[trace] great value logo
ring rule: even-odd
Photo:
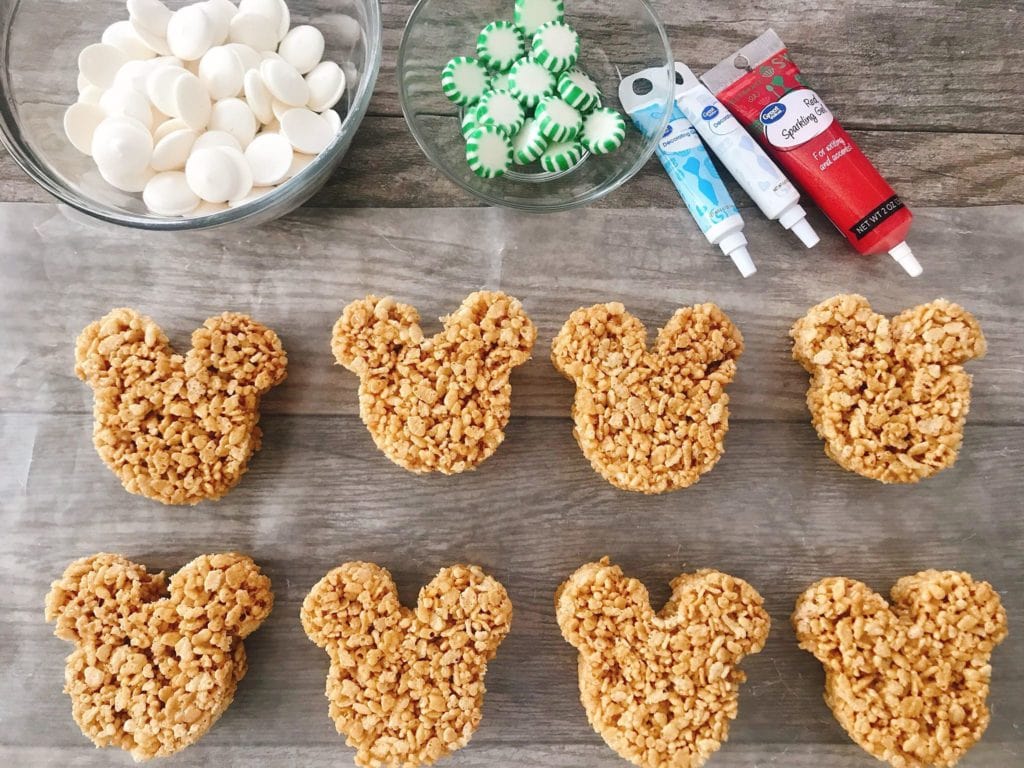
[[[710,121],[714,119],[718,116],[720,112],[718,108],[714,105],[710,105],[703,110],[701,114],[702,118],[707,121]]]
[[[760,122],[766,125],[773,123],[779,120],[785,115],[787,110],[785,105],[777,102],[766,107],[760,112]]]

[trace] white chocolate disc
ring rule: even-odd
[[[97,128],[107,117],[103,109],[94,104],[79,102],[70,106],[64,116],[64,130],[69,140],[76,149],[85,154],[91,156],[93,136]]]
[[[229,40],[232,42],[246,44],[258,51],[275,49],[278,41],[276,22],[263,15],[247,11],[239,11],[230,22]]]
[[[281,119],[281,130],[283,134],[297,151],[307,154],[318,155],[328,147],[335,137],[333,126],[325,119],[316,113],[304,108],[296,108],[285,113]]]
[[[276,100],[293,107],[305,106],[310,97],[309,88],[302,76],[292,65],[283,60],[265,59],[260,66],[260,74],[267,88]]]
[[[118,70],[130,60],[123,51],[111,45],[99,43],[88,46],[81,51],[78,58],[78,66],[81,73],[89,82],[98,87],[105,89],[111,87]]]
[[[194,153],[200,150],[220,146],[230,147],[241,151],[241,146],[236,138],[230,134],[223,131],[209,130],[204,133],[200,134],[193,145],[192,152]]]
[[[256,134],[258,126],[257,119],[245,101],[237,98],[228,98],[216,102],[213,106],[210,118],[209,125],[211,130],[226,132],[234,137],[243,149],[252,141]]]
[[[281,42],[278,52],[284,60],[293,66],[299,73],[304,75],[312,71],[321,61],[325,47],[324,35],[315,27],[308,25],[294,27]]]
[[[245,150],[245,156],[252,172],[253,183],[258,186],[269,186],[278,184],[285,180],[291,167],[294,153],[291,143],[284,136],[274,133],[264,133],[254,139]]]
[[[99,106],[103,109],[107,116],[113,117],[122,116],[129,117],[139,121],[146,129],[151,131],[153,127],[153,115],[149,100],[146,96],[133,89],[123,88],[112,88],[104,93],[100,100]]]
[[[131,60],[145,60],[152,59],[156,54],[143,40],[138,34],[130,21],[124,20],[114,23],[107,27],[102,36],[101,42],[119,49]]]
[[[127,8],[130,20],[136,29],[141,28],[158,37],[166,38],[168,24],[173,14],[160,0],[127,0]]]
[[[339,102],[345,91],[346,83],[346,78],[342,68],[332,61],[325,61],[316,66],[305,78],[309,89],[309,99],[307,105],[310,109],[316,112],[323,112],[332,108]]]
[[[225,46],[217,46],[210,49],[202,58],[199,65],[198,76],[209,92],[212,99],[217,100],[237,96],[242,90],[244,82],[245,70],[242,60],[236,51]]]
[[[175,12],[168,23],[167,32],[167,42],[172,54],[186,61],[194,61],[199,59],[213,46],[216,34],[215,24],[200,5],[189,5]]]
[[[155,171],[162,172],[183,169],[198,137],[197,132],[187,129],[173,131],[169,133],[156,143],[151,161],[151,165]]]
[[[151,212],[165,216],[183,216],[195,210],[200,204],[200,199],[189,186],[185,174],[180,171],[169,171],[155,174],[148,182],[143,191],[143,200]]]
[[[208,93],[198,77],[188,72],[183,72],[174,82],[174,91],[175,116],[179,117],[193,130],[200,131],[206,128],[211,118],[212,104]]]
[[[263,81],[258,70],[249,70],[244,77],[244,92],[247,103],[261,123],[267,124],[275,119],[273,108],[273,98]]]
[[[217,203],[227,202],[243,184],[237,164],[230,153],[237,153],[241,156],[240,152],[230,147],[212,147],[210,148],[194,150],[187,161],[185,172],[188,185],[193,192],[205,201]]]

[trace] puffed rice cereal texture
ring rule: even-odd
[[[742,335],[728,317],[713,303],[679,309],[659,334],[652,349],[647,348],[645,326],[620,303],[607,303],[574,311],[552,343],[552,360],[556,368],[577,385],[573,406],[574,434],[585,456],[600,475],[619,489],[654,494],[688,487],[713,468],[722,455],[729,422],[727,385],[732,382],[743,347]]]
[[[885,483],[915,483],[955,464],[963,438],[963,429],[970,405],[971,376],[964,371],[963,362],[985,355],[986,342],[977,320],[959,305],[940,299],[907,310],[890,319],[874,312],[865,298],[859,295],[838,295],[812,308],[791,330],[794,358],[812,375],[806,399],[815,429],[825,443],[825,453],[842,468]]]
[[[193,504],[222,497],[235,486],[246,471],[250,457],[260,446],[262,433],[258,425],[261,396],[286,378],[287,356],[276,334],[243,314],[227,313],[209,319],[192,336],[192,347],[184,357],[174,353],[165,334],[153,320],[131,309],[121,308],[88,326],[77,339],[75,372],[94,391],[94,446],[105,463],[114,471],[127,491],[170,505]]]
[[[1007,636],[1007,617],[997,593],[988,583],[975,581],[968,573],[930,570],[900,579],[891,590],[892,605],[860,581],[839,577],[825,579],[809,587],[798,600],[791,620],[802,649],[812,652],[825,669],[825,701],[849,736],[867,752],[897,768],[952,767],[982,736],[990,720],[986,703],[991,677],[990,653]]]
[[[737,667],[745,656],[762,651],[770,629],[770,618],[757,591],[744,581],[711,569],[678,576],[672,583],[672,595],[660,613],[653,612],[645,586],[605,559],[582,566],[558,590],[555,600],[557,620],[565,639],[579,651],[578,672],[581,700],[592,727],[617,754],[641,768],[695,768],[702,765],[727,740],[729,724],[737,715],[739,688],[746,675]]]
[[[301,620],[308,637],[330,655],[330,667],[326,687],[330,716],[350,747],[356,748],[355,763],[366,768],[428,765],[466,745],[481,722],[486,668],[511,626],[512,604],[503,586],[476,566],[458,565],[443,569],[420,593],[415,610],[401,606],[390,572],[373,563],[351,562],[332,570],[312,589],[302,605]]]
[[[378,448],[395,463],[414,473],[439,472],[452,475],[474,468],[493,454],[503,440],[511,409],[511,370],[529,360],[537,331],[518,300],[499,292],[479,292],[469,295],[455,313],[442,319],[444,329],[431,338],[424,338],[416,308],[372,295],[348,305],[333,329],[332,349],[338,363],[359,376],[360,415]]]
[[[238,683],[246,674],[246,654],[242,640],[258,628],[271,612],[273,601],[270,581],[249,558],[236,552],[200,556],[173,575],[168,583],[164,573],[149,574],[145,567],[114,554],[99,554],[72,562],[47,593],[45,620],[56,623],[54,635],[76,646],[66,660],[64,691],[71,697],[73,717],[85,735],[98,747],[115,746],[129,752],[137,762],[173,754],[201,739],[232,702]]]

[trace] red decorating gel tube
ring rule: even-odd
[[[766,150],[783,169],[806,192],[859,253],[866,255],[889,253],[911,276],[919,276],[923,270],[905,241],[913,216],[814,91],[804,85],[799,69],[790,59],[785,45],[771,29],[701,77],[706,85],[760,141]]]

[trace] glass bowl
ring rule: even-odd
[[[211,228],[244,221],[248,227],[285,215],[309,199],[327,180],[345,154],[365,114],[379,70],[381,54],[381,17],[379,0],[289,0],[293,26],[311,22],[323,32],[326,42],[324,58],[339,62],[347,76],[347,90],[336,108],[342,119],[342,129],[331,145],[300,173],[270,193],[242,205],[205,216],[170,218],[148,213],[140,195],[121,192],[103,181],[91,158],[76,151],[63,132],[63,115],[68,106],[77,100],[77,54],[86,46],[99,41],[106,26],[129,17],[123,0],[0,0],[0,138],[18,164],[48,192],[76,209],[106,222],[149,230],[190,230]],[[168,2],[173,11],[186,2]]]
[[[489,204],[536,212],[555,212],[590,204],[624,184],[648,162],[670,117],[672,88],[667,87],[661,128],[648,139],[633,127],[618,98],[619,83],[624,77],[647,68],[664,68],[665,86],[674,80],[674,61],[663,25],[647,0],[565,0],[565,20],[580,34],[580,56],[578,64],[600,87],[604,105],[619,109],[628,125],[626,141],[612,154],[587,157],[568,172],[544,173],[537,163],[524,169],[516,165],[504,176],[488,180],[475,175],[466,163],[465,141],[460,131],[461,110],[444,96],[440,82],[441,71],[452,57],[460,55],[476,56],[475,42],[481,29],[493,20],[512,20],[514,0],[419,0],[408,20],[398,55],[399,92],[402,109],[414,138],[429,159],[459,186]]]

